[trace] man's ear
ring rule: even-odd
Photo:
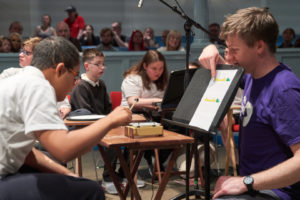
[[[263,40],[259,40],[258,42],[257,40],[257,50],[258,54],[262,54],[265,50],[266,46],[267,47],[265,42]]]
[[[60,76],[64,74],[67,70],[65,67],[64,63],[58,63],[56,67],[56,70],[55,71],[57,76]]]

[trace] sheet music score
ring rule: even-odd
[[[224,97],[228,90],[232,81],[238,70],[215,70],[217,71],[215,79],[211,79],[207,88],[189,124],[189,125],[193,126],[198,127],[207,131],[209,131],[210,127],[219,108],[222,102]]]

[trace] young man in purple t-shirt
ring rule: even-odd
[[[300,199],[300,134],[299,130],[300,124],[300,79],[291,71],[289,67],[277,61],[275,56],[276,48],[276,42],[278,34],[278,26],[276,21],[267,9],[253,7],[239,10],[236,14],[229,16],[223,24],[221,31],[221,37],[226,40],[229,55],[234,64],[241,66],[245,69],[246,74],[241,85],[244,90],[244,95],[242,103],[239,147],[240,163],[240,177],[223,176],[216,182],[215,193],[213,199],[282,199],[286,200],[295,199]],[[200,63],[205,67],[211,69],[213,77],[216,72],[215,68],[217,64],[225,63],[223,59],[214,45],[209,45],[203,51],[199,58]]]

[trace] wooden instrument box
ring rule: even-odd
[[[127,126],[125,128],[125,134],[126,136],[131,138],[140,137],[160,136],[164,135],[163,134],[163,127],[160,123],[152,122],[143,122],[139,123],[137,122],[135,123],[131,123]]]

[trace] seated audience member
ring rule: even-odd
[[[4,70],[0,75],[0,80],[11,76],[16,74],[20,72],[23,67],[28,66],[30,66],[33,56],[33,52],[35,47],[42,39],[38,37],[34,37],[28,39],[23,42],[23,47],[20,52],[19,55],[19,65],[21,68],[16,68],[12,67]]]
[[[79,40],[81,37],[85,26],[85,22],[83,17],[78,14],[76,9],[73,5],[69,6],[64,10],[68,13],[68,17],[64,19],[64,22],[68,25],[70,34],[71,39],[72,38],[74,38]]]
[[[100,40],[99,36],[95,36],[94,33],[94,29],[92,25],[87,24],[87,26],[86,24],[84,30],[80,39],[80,42],[81,46],[95,46],[100,44]]]
[[[33,57],[33,53],[36,45],[43,39],[39,37],[33,37],[24,41],[22,46],[23,46],[21,50],[20,49],[19,58],[19,63],[20,67],[22,67],[29,66],[31,63]]]
[[[153,103],[161,102],[165,91],[168,79],[168,72],[165,59],[163,55],[159,52],[155,50],[149,50],[139,62],[135,65],[125,71],[124,76],[123,74],[124,79],[121,86],[122,94],[122,100],[121,105],[128,107],[135,103],[135,99],[138,99],[133,109],[133,112],[141,112],[147,116],[149,112],[154,121],[160,122],[160,114],[158,111],[158,107],[153,105]],[[168,150],[160,150],[159,156],[160,160],[161,170],[164,171],[163,163],[165,162],[169,155],[170,151]],[[150,173],[152,173],[153,169],[152,161],[153,151],[145,151],[145,158],[150,168]]]
[[[70,37],[70,33],[68,25],[63,21],[60,21],[57,25],[56,30],[57,36],[60,36],[65,38],[75,45],[79,51],[82,51],[80,43],[78,39]]]
[[[39,25],[35,28],[34,35],[34,36],[44,38],[51,36],[55,36],[56,34],[55,27],[54,29],[51,25],[51,16],[48,14],[46,14],[42,16],[41,21],[41,25]]]
[[[122,29],[122,24],[119,22],[115,22],[113,23],[112,24],[113,40],[112,45],[116,47],[124,47],[128,48],[128,44],[127,40],[128,42],[127,36],[126,36],[122,34],[121,35]]]
[[[12,32],[14,33],[10,33],[10,34],[9,38],[10,36],[11,46],[11,52],[19,52],[21,48],[22,40],[22,38],[20,34],[16,32]]]
[[[181,35],[179,31],[175,30],[171,30],[168,34],[166,44],[166,46],[161,47],[156,50],[161,51],[185,51],[184,47],[182,46],[181,45]]]
[[[233,63],[240,65],[245,69],[245,74],[241,86],[244,90],[240,120],[239,149],[239,170],[240,176],[223,176],[218,179],[215,187],[213,199],[283,199],[288,200],[295,199],[299,199],[300,195],[300,151],[300,132],[298,131],[300,122],[300,117],[299,113],[300,107],[300,79],[292,72],[288,66],[278,61],[275,55],[276,51],[276,46],[279,30],[277,22],[267,8],[250,7],[238,10],[235,14],[228,16],[222,26],[221,33],[221,37],[225,39]],[[217,47],[214,45],[208,45],[201,53],[199,60],[203,67],[210,69],[213,77],[216,75],[215,64],[225,64],[224,60],[219,54]]]
[[[103,28],[102,30],[101,28],[100,34],[101,38],[101,42],[100,45],[97,46],[97,49],[101,51],[117,51],[118,49],[114,47],[113,47],[112,43],[113,35],[112,30],[109,28]]]
[[[161,35],[163,44],[162,46],[166,46],[167,42],[166,43],[167,39],[167,35],[168,35],[170,31],[168,30],[164,30],[162,33],[162,37]]]
[[[147,49],[144,46],[143,33],[139,30],[137,30],[132,32],[128,46],[128,50],[131,51],[143,51]]]
[[[145,29],[143,34],[144,44],[145,48],[148,49],[155,49],[159,47],[159,46],[156,42],[155,44],[154,38],[155,40],[154,31],[151,27],[149,27]]]
[[[9,27],[9,33],[13,33],[15,32],[20,34],[21,36],[23,32],[23,27],[21,23],[19,21],[15,21],[11,23]]]
[[[220,40],[219,38],[220,30],[220,25],[217,23],[211,23],[209,26],[209,31],[211,34],[209,35],[209,39],[211,43],[219,45],[224,45],[225,43],[225,41],[224,40]]]
[[[84,66],[86,73],[81,75],[81,80],[73,89],[71,95],[71,106],[74,113],[80,109],[85,109],[87,113],[103,115],[109,114],[112,110],[112,105],[110,101],[109,96],[104,81],[100,79],[104,72],[105,67],[104,64],[104,55],[101,51],[92,48],[84,50],[82,58]],[[106,166],[104,166],[102,186],[105,188],[105,191],[111,194],[117,194],[117,191],[113,183]],[[108,156],[111,160],[112,165],[115,170],[116,166],[117,156],[113,149],[107,149]],[[120,168],[118,174],[121,182],[124,177],[123,172]]]
[[[278,48],[290,48],[294,47],[293,43],[292,42],[294,39],[296,35],[295,36],[295,32],[294,29],[290,28],[288,28],[284,30],[283,33],[282,37],[283,39],[282,43],[279,47],[278,45]]]
[[[3,53],[7,53],[11,52],[11,43],[10,38],[6,37],[2,37],[1,40],[0,52]]]
[[[53,157],[61,162],[65,163],[88,151],[96,145],[105,135],[110,129],[119,126],[128,124],[131,120],[131,113],[129,109],[120,107],[116,108],[111,114],[87,127],[68,132],[66,127],[63,121],[60,117],[56,107],[56,101],[62,101],[72,88],[80,67],[80,57],[78,51],[70,42],[63,38],[59,37],[48,37],[40,42],[35,48],[32,65],[25,68],[16,75],[1,80],[1,85],[9,85],[9,87],[0,87],[0,127],[2,148],[0,150],[0,174],[1,178],[0,185],[1,197],[5,199],[38,199],[42,198],[51,199],[105,199],[103,191],[96,182],[87,179],[75,177],[70,171],[62,166],[57,164],[39,151],[33,148],[34,142],[37,139]]]

